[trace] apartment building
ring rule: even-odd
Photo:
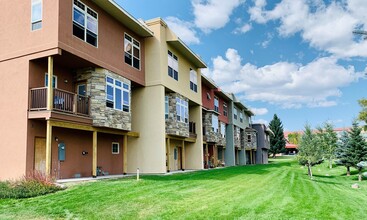
[[[225,93],[210,79],[208,77],[202,76],[202,104],[203,108],[202,112],[203,124],[203,134],[204,168],[213,168],[219,166],[225,166],[225,159],[224,154],[226,147],[226,136],[227,126],[229,121],[228,116],[228,103],[232,101],[229,96]]]
[[[133,124],[141,121],[135,116],[144,106],[148,112],[147,105],[137,106],[135,91],[139,92],[145,84],[145,64],[146,38],[153,38],[153,32],[132,17],[112,0],[56,0],[52,1],[32,0],[2,1],[3,10],[0,16],[0,20],[8,22],[3,24],[3,31],[0,35],[0,85],[1,91],[0,96],[1,114],[0,137],[2,141],[0,145],[0,179],[17,178],[30,172],[41,171],[58,179],[94,176],[105,174],[123,174],[127,172],[130,143],[139,138],[139,132]],[[199,97],[196,102],[200,102]]]
[[[256,164],[268,164],[268,152],[270,148],[270,134],[274,133],[265,125],[263,124],[252,124],[252,128],[256,130],[257,138],[256,160]]]
[[[226,165],[230,166],[250,164],[254,164],[255,153],[257,144],[256,143],[256,130],[251,128],[251,118],[254,114],[242,103],[239,101],[235,95],[231,93],[232,94],[228,94],[232,101],[228,105],[229,124],[227,125],[226,140],[227,145],[225,152],[225,157]]]
[[[154,37],[145,39],[146,73],[145,84],[147,85],[143,88],[137,88],[132,95],[132,99],[138,100],[131,107],[137,110],[132,117],[137,123],[132,124],[132,129],[140,132],[140,138],[133,140],[131,151],[129,148],[129,159],[134,158],[128,161],[128,172],[134,172],[137,168],[144,173],[164,173],[178,170],[193,169],[202,169],[203,165],[202,158],[203,158],[202,125],[201,94],[201,75],[200,68],[206,68],[206,64],[189,48],[176,36],[162,19],[157,18],[145,22],[147,27],[154,33]]]

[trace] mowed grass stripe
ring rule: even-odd
[[[133,178],[127,178],[116,180],[106,180],[87,183],[72,186],[68,189],[54,194],[29,199],[17,200],[0,200],[0,219],[129,219],[367,219],[365,208],[367,200],[367,183],[362,181],[360,189],[352,189],[351,184],[355,183],[355,177],[345,177],[345,168],[339,167],[329,170],[325,164],[313,168],[315,176],[314,180],[310,180],[307,175],[307,169],[303,168],[292,159],[277,159],[266,165],[242,166],[180,174],[160,176],[156,175],[142,176],[142,180],[138,182]]]

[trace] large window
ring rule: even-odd
[[[214,110],[217,112],[219,112],[219,101],[217,97],[214,97]]]
[[[177,121],[182,121],[180,122],[188,123],[188,114],[189,116],[188,107],[188,102],[182,99],[178,98],[176,98],[176,107],[177,117]]]
[[[168,75],[178,81],[178,57],[171,52],[172,51],[168,51]]]
[[[240,112],[240,121],[242,124],[243,120],[243,114],[244,113]]]
[[[190,89],[195,92],[197,92],[197,72],[190,68]]]
[[[42,0],[32,0],[31,5],[31,30],[37,30],[42,28]]]
[[[168,119],[169,107],[169,97],[167,96],[165,96],[165,119]]]
[[[226,132],[226,124],[222,122],[221,123],[221,135],[224,139],[225,138]]]
[[[73,9],[73,35],[90,44],[96,47],[97,47],[98,31],[98,17],[97,13],[78,0],[74,0]]]
[[[214,132],[218,132],[219,129],[217,128],[219,127],[218,124],[218,116],[213,114],[212,117],[212,129]]]
[[[130,87],[129,85],[118,80],[116,80],[110,77],[106,77],[106,106],[112,108],[126,112],[130,112]]]
[[[140,70],[140,43],[129,35],[125,34],[124,40],[125,62],[126,63]]]
[[[238,111],[235,107],[234,110],[234,119],[237,120]]]
[[[226,103],[223,103],[223,114],[224,116],[228,116],[228,108]]]

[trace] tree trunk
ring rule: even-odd
[[[312,178],[312,172],[311,165],[308,164],[307,166],[308,170],[308,174],[311,180]]]
[[[274,151],[272,158],[274,158],[272,159],[276,158],[276,155]]]
[[[350,167],[349,166],[345,167],[347,168],[347,176],[350,176]]]

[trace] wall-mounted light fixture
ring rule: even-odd
[[[59,141],[58,137],[55,137],[55,141],[58,142]]]

